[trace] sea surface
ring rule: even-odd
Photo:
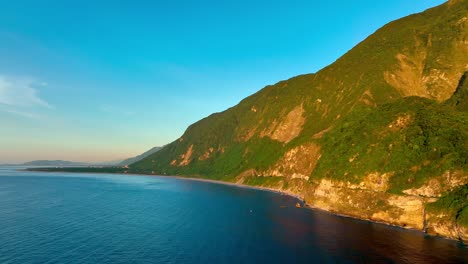
[[[0,263],[236,263],[468,263],[468,248],[457,242],[440,238],[429,237],[420,232],[337,216],[325,212],[303,208],[295,208],[296,199],[271,192],[203,182],[164,177],[131,175],[55,173],[16,171],[14,167],[0,167]]]

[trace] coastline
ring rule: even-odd
[[[138,173],[129,173],[107,172],[78,172],[65,170],[43,170],[32,168],[26,168],[24,169],[19,169],[19,171],[32,171],[39,172],[54,173],[63,172],[77,174],[103,174],[126,175],[132,175],[149,176],[165,178],[172,178],[174,179],[185,180],[203,182],[209,183],[226,185],[241,188],[267,191],[275,193],[292,197],[300,201],[302,207],[321,210],[320,209],[312,207],[305,203],[304,199],[299,195],[268,187],[256,186],[248,185],[239,183],[217,180],[193,177],[178,176],[166,175],[150,174]]]
[[[298,195],[287,192],[281,190],[268,187],[256,186],[248,185],[239,183],[208,179],[177,176],[171,176],[153,175],[151,174],[147,176],[167,177],[184,180],[203,182],[218,184],[232,186],[234,187],[250,189],[267,191],[283,195],[286,195],[294,198],[300,201],[301,203],[301,207],[309,208],[314,209],[316,208],[314,208],[305,203],[304,199]],[[140,174],[143,175],[147,175],[145,174]]]
[[[194,178],[179,176],[170,176],[152,175],[148,176],[168,177],[177,179],[204,182],[212,183],[216,184],[227,185],[240,188],[245,188],[250,189],[267,191],[275,193],[292,197],[301,201],[301,208],[307,208],[305,209],[315,210],[327,213],[333,215],[341,217],[348,218],[368,222],[380,224],[400,228],[406,230],[411,230],[424,233],[426,233],[418,229],[396,225],[380,221],[365,219],[352,216],[331,211],[324,210],[306,203],[303,198],[296,194],[289,193],[284,191],[268,187],[254,186],[237,183],[214,180],[199,178]],[[433,236],[436,237],[445,238],[450,240],[454,240],[452,239],[440,236]],[[141,175],[139,174],[132,174],[135,175]]]
[[[31,171],[52,173],[57,172],[63,172],[77,174],[103,174],[124,175],[147,176],[166,178],[170,178],[180,180],[193,181],[217,184],[226,185],[239,188],[243,188],[257,190],[266,191],[282,195],[286,195],[292,197],[300,202],[300,208],[311,210],[315,210],[333,215],[335,216],[353,219],[360,221],[385,225],[405,230],[418,232],[429,236],[449,240],[466,245],[463,241],[451,237],[429,234],[423,230],[394,224],[382,221],[379,221],[352,216],[333,211],[325,210],[306,203],[300,195],[269,187],[255,186],[233,182],[200,178],[194,177],[178,176],[160,175],[154,174],[132,173],[106,172],[78,172],[63,170],[48,171],[46,170],[36,170],[32,168],[23,169],[23,171]]]

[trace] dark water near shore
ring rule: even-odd
[[[459,243],[439,238],[428,237],[421,233],[368,222],[335,216],[324,212],[294,207],[296,199],[269,192],[208,183],[160,177],[119,175],[22,172],[0,167],[0,263],[234,263],[468,263],[468,249]]]

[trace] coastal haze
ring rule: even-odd
[[[324,212],[294,207],[298,199],[277,193],[174,178],[131,175],[51,173],[17,171],[0,167],[0,221],[2,225],[0,232],[0,262],[5,263],[178,263],[438,263],[466,263],[468,259],[465,248],[456,242],[439,238],[426,237],[423,233],[336,216]]]

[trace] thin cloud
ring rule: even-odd
[[[28,118],[33,119],[40,119],[41,117],[41,116],[35,113],[28,112],[24,111],[21,111],[10,109],[5,110],[5,111],[11,114],[13,114]]]
[[[33,80],[24,78],[14,78],[0,75],[0,112],[4,112],[10,114],[32,119],[40,119],[43,117],[37,113],[42,109],[53,109],[54,107],[40,97],[38,88],[47,86],[47,83],[43,82],[37,82]]]
[[[9,78],[0,74],[0,104],[1,104],[13,107],[35,107],[54,108],[47,102],[39,97],[37,86],[46,86],[46,83],[37,83],[34,81],[29,79],[25,79]]]

